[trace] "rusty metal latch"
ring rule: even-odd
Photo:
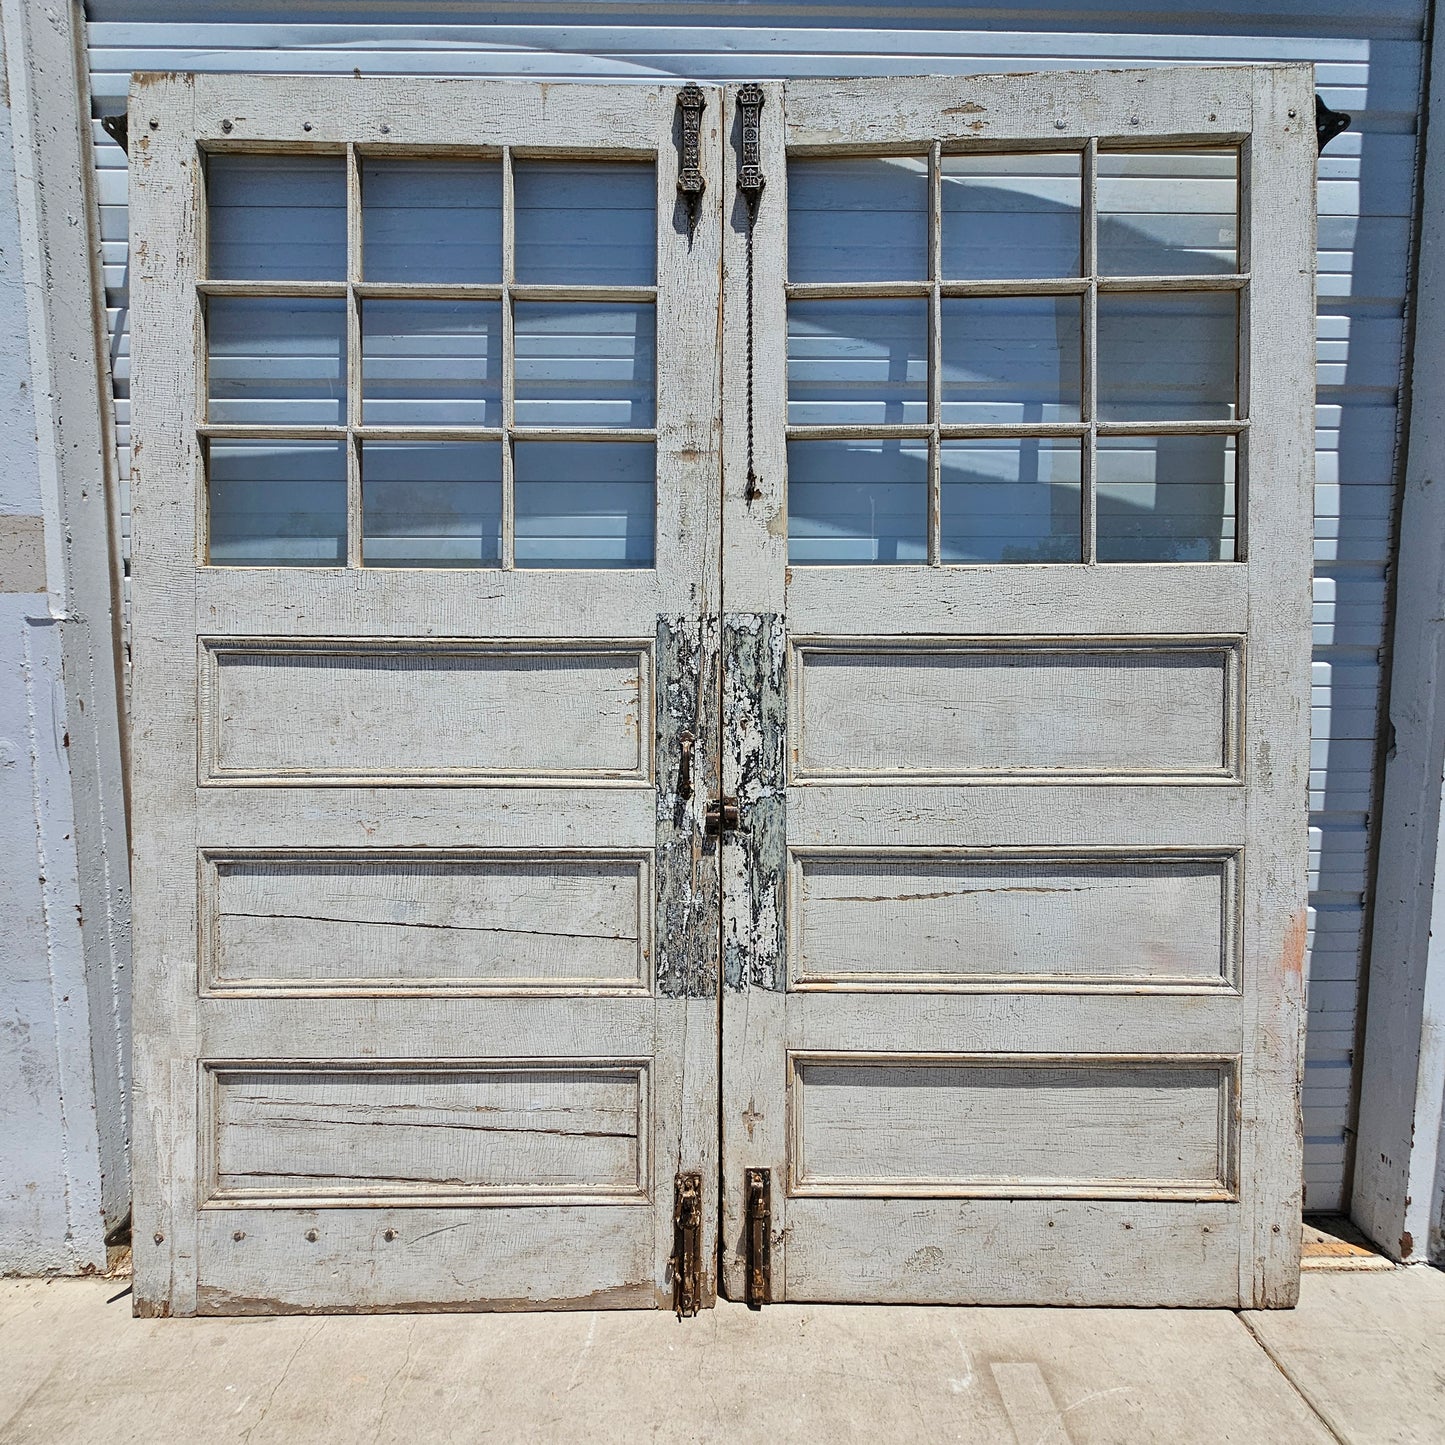
[[[704,817],[705,832],[713,836],[736,830],[740,825],[740,812],[736,799],[732,797],[721,797],[709,801],[706,807]]]
[[[702,1179],[700,1172],[684,1172],[677,1175],[675,1181],[674,1226],[674,1246],[670,1265],[674,1295],[674,1308],[678,1318],[695,1316],[699,1312],[701,1287]]]
[[[677,797],[684,800],[690,799],[693,795],[693,763],[696,738],[690,731],[683,731],[679,736],[679,763],[676,790]]]
[[[770,1258],[771,1248],[770,1170],[761,1168],[750,1168],[745,1171],[746,1244],[747,1250],[746,1293],[748,1308],[759,1310],[771,1298]]]

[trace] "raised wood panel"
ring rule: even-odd
[[[883,849],[798,852],[792,856],[790,918],[793,922],[792,988],[994,987],[1010,981],[1027,986],[1221,987],[1232,981],[1236,917],[1236,861],[1232,854],[1102,856],[1035,851],[1001,856],[969,851]]]
[[[1237,772],[1240,639],[1139,638],[1106,642],[1049,638],[1006,644],[975,639],[810,639],[797,640],[793,653],[792,761],[794,782],[951,782],[977,777],[1233,779]]]
[[[542,646],[483,642],[302,642],[275,640],[239,645],[219,640],[203,640],[201,676],[202,781],[291,782],[435,780],[449,782],[646,780],[651,768],[643,721],[651,718],[650,650],[640,644]]]
[[[208,1195],[212,1201],[337,1202],[372,1203],[406,1198],[428,1203],[571,1200],[580,1196],[645,1199],[647,1191],[647,1064],[636,1061],[528,1063],[205,1063]]]
[[[1099,1057],[792,1055],[789,1095],[794,1193],[854,1195],[1225,1198],[1232,1192],[1231,1136],[1233,1064],[1224,1059]]]
[[[294,850],[286,852],[205,856],[202,861],[202,983],[213,992],[260,990],[283,992],[474,991],[645,991],[649,985],[652,953],[650,858],[645,854],[520,852],[482,853]]]

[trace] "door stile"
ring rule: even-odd
[[[1293,1306],[1297,1299],[1303,1143],[1301,1113],[1305,988],[1308,763],[1310,724],[1310,660],[1299,642],[1296,618],[1309,616],[1311,596],[1314,376],[1316,141],[1308,70],[1260,69],[1254,80],[1254,128],[1244,151],[1242,211],[1249,219],[1249,252],[1240,263],[1251,274],[1243,318],[1241,393],[1251,399],[1241,514],[1249,523],[1244,541],[1249,587],[1248,711],[1243,762],[1252,889],[1247,889],[1241,955],[1257,976],[1242,981],[1245,998],[1241,1094],[1249,1109],[1240,1132],[1240,1191],[1249,1214],[1242,1226],[1239,1297],[1246,1308]]]
[[[739,86],[725,90],[723,273],[723,716],[723,792],[740,800],[740,828],[723,840],[722,1096],[722,1285],[729,1299],[747,1298],[746,1170],[769,1169],[771,1179],[771,1285],[774,1299],[782,1299],[786,1276],[786,1117],[768,1102],[785,1066],[786,849],[785,624],[787,525],[785,480],[786,302],[779,283],[786,261],[785,85],[762,83],[759,146],[764,181],[752,225],[753,317],[748,327],[748,205],[738,186],[740,133]],[[748,497],[750,398],[756,496]]]
[[[707,85],[699,127],[699,157],[705,185],[692,210],[679,186],[683,116],[671,120],[676,143],[658,150],[658,210],[664,241],[659,253],[659,287],[669,284],[680,303],[676,311],[658,317],[657,366],[660,386],[670,379],[682,403],[659,419],[658,450],[674,456],[681,486],[658,485],[659,563],[663,535],[670,532],[682,557],[669,569],[663,606],[676,609],[658,617],[656,710],[656,996],[659,1060],[675,1060],[680,1072],[676,1152],[655,1163],[654,1206],[659,1307],[672,1307],[677,1286],[672,1209],[676,1177],[696,1171],[705,1183],[698,1250],[697,1304],[705,1309],[715,1304],[718,1212],[711,1182],[720,1174],[717,1103],[720,1077],[718,995],[719,962],[720,848],[705,827],[706,805],[718,790],[720,731],[718,688],[719,662],[720,565],[721,327],[718,300],[724,191],[722,177],[722,89]],[[656,1098],[669,1097],[660,1082]]]
[[[185,76],[158,76],[141,81],[133,107],[138,138],[131,187],[131,224],[146,243],[132,253],[133,351],[147,362],[135,372],[134,405],[150,420],[132,458],[134,602],[138,622],[132,641],[134,751],[141,746],[178,760],[194,757],[197,717],[196,689],[187,685],[186,658],[194,659],[197,622],[193,576],[199,529],[200,450],[192,423],[202,369],[196,309],[170,304],[175,271],[192,274],[203,242],[200,163],[194,145],[194,89]],[[196,910],[174,905],[196,892],[195,772],[183,765],[156,771],[136,811],[133,832],[134,949],[141,977],[134,991],[134,1154],[138,1162],[132,1192],[136,1313],[154,1316],[195,1312],[197,1179],[187,1162],[195,1156],[199,1109],[195,1057],[198,1050]]]

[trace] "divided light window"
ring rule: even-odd
[[[1107,149],[1091,140],[1081,150],[946,153],[937,142],[927,154],[790,156],[788,183],[788,448],[789,559],[793,564],[1219,561],[1243,556],[1237,517],[1248,416],[1239,374],[1241,300],[1249,279],[1239,237],[1239,153],[1234,147]]]
[[[211,153],[207,158],[207,268],[200,286],[205,327],[206,561],[215,565],[397,567],[651,567],[654,556],[656,372],[656,181],[652,162],[487,155],[370,156],[354,147],[328,154]]]

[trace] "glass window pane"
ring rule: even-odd
[[[1238,299],[1235,292],[1169,292],[1165,293],[1103,293],[1098,296],[1097,329],[1099,419],[1106,421],[1134,421],[1230,419],[1236,414]]]
[[[655,446],[651,443],[560,443],[536,441],[515,444],[515,561],[518,568],[643,568],[653,566],[655,521]]]
[[[334,425],[346,422],[346,309],[342,299],[300,298],[212,297],[206,301],[208,360],[208,420],[225,423]]]
[[[927,561],[927,495],[928,449],[926,440],[837,440],[788,442],[788,526],[790,563],[922,563]]]
[[[795,301],[788,307],[788,421],[794,424],[877,424],[927,421],[927,302],[922,299]]]
[[[651,427],[655,412],[655,362],[654,307],[649,303],[601,302],[517,303],[515,307],[515,418],[518,425]]]
[[[1078,296],[1010,297],[949,298],[942,301],[942,420],[946,423],[1011,423],[1079,420],[1080,414],[1080,379],[1082,348],[1081,300]]]
[[[501,277],[501,172],[496,161],[362,160],[363,275],[368,281],[458,283],[498,282]]]
[[[363,561],[367,566],[414,566],[457,567],[498,565],[501,553],[501,443],[367,442],[362,446]]]
[[[346,562],[346,466],[343,442],[211,439],[207,444],[209,519],[208,560],[212,565],[339,566]]]
[[[788,277],[795,282],[882,280],[926,280],[929,274],[927,245],[928,167],[924,158],[906,157],[794,160],[788,167]]]
[[[1081,444],[1075,439],[1033,438],[988,438],[944,441],[941,446],[941,559],[945,562],[1064,562],[1081,560]]]
[[[1077,277],[1081,269],[1081,162],[1078,153],[1020,155],[975,154],[944,156],[941,182],[942,278],[961,280]]]
[[[501,425],[502,319],[498,302],[367,300],[362,303],[362,380],[364,421],[371,425]]]
[[[629,162],[517,162],[514,172],[516,280],[527,283],[652,285],[656,275],[656,203],[654,169],[650,164]]]
[[[1100,561],[1236,561],[1236,450],[1233,436],[1099,437],[1097,457],[1097,554]]]
[[[341,156],[301,156],[213,154],[207,158],[209,277],[214,279],[345,280],[347,226],[345,164]]]
[[[1099,153],[1097,174],[1098,264],[1100,274],[1133,276],[1232,273],[1238,268],[1238,156],[1232,148],[1186,151]]]

